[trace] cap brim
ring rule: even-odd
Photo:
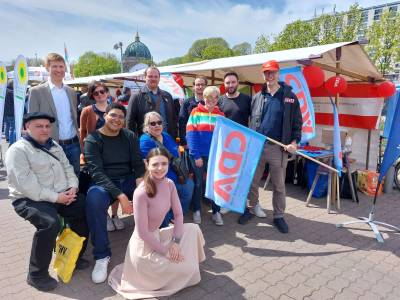
[[[275,68],[271,67],[269,68],[262,68],[262,72],[271,71],[279,71],[279,68]]]

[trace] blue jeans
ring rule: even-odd
[[[116,199],[112,199],[110,194],[102,186],[96,185],[92,185],[88,190],[86,198],[86,216],[92,242],[94,259],[96,260],[111,256],[111,251],[109,246],[109,242],[107,228],[107,211],[109,207]],[[118,180],[113,180],[113,183],[130,199],[132,199],[133,192],[135,188],[135,180],[133,175],[126,178]]]
[[[80,167],[80,155],[81,153],[80,142],[70,144],[66,145],[62,144],[60,145],[63,149],[68,159],[70,164],[73,166],[75,175],[79,177]]]
[[[192,198],[194,188],[194,184],[193,180],[189,178],[186,182],[187,183],[183,184],[176,183],[177,192],[179,197],[182,208],[183,213],[184,215],[188,212],[189,208]],[[163,222],[160,227],[161,228],[168,227],[168,226],[170,222],[174,217],[173,213],[171,209],[166,215]]]
[[[191,156],[190,156],[190,161],[191,161],[194,173],[194,183],[195,183],[192,201],[193,201],[193,212],[195,212],[201,210],[201,200],[204,194],[205,188],[203,182],[203,176],[207,171],[208,157],[202,157],[203,163],[202,167],[198,168],[195,164],[195,159]],[[215,201],[211,201],[212,207],[212,213],[214,214],[220,211],[220,207],[213,202]]]
[[[190,204],[192,199],[194,188],[194,184],[193,180],[190,178],[185,182],[187,183],[182,184],[176,183],[177,192],[181,203],[183,214],[185,214],[188,212]]]
[[[5,116],[4,119],[5,126],[4,130],[6,141],[10,143],[10,145],[14,143],[16,138],[15,129],[15,120],[14,116]]]

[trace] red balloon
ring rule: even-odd
[[[222,95],[226,93],[226,89],[225,88],[224,83],[222,83],[219,88],[221,96]]]
[[[311,65],[309,66],[305,66],[303,69],[303,74],[308,86],[311,88],[316,88],[322,86],[324,82],[325,78],[324,71],[323,73],[322,69],[316,66]]]
[[[339,93],[343,93],[347,88],[347,82],[343,77],[339,76],[334,76],[330,78],[325,82],[325,86],[326,90],[332,94],[330,95],[335,95]]]
[[[181,75],[179,74],[172,73],[173,78],[178,85],[183,88],[184,86],[184,81]]]
[[[396,87],[393,83],[389,81],[386,81],[382,83],[378,86],[378,95],[382,97],[389,97],[393,95],[396,91]]]
[[[262,84],[254,84],[253,87],[254,92],[257,93],[260,91],[261,91],[262,87]]]

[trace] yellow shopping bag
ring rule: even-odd
[[[63,231],[56,241],[56,256],[53,267],[57,274],[61,279],[64,283],[68,283],[70,280],[74,271],[77,259],[82,247],[85,238],[78,235],[69,228],[67,226]]]

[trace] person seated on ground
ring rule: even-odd
[[[140,138],[140,148],[143,160],[145,158],[150,150],[158,146],[157,142],[161,143],[174,157],[178,157],[178,145],[170,135],[163,130],[163,120],[160,114],[154,111],[152,112],[148,112],[144,117],[144,127],[143,129],[144,133]],[[193,193],[194,184],[191,178],[186,179],[185,182],[179,179],[177,174],[170,165],[167,175],[167,178],[171,179],[175,183],[180,201],[181,201],[182,208],[184,215],[188,212]],[[173,218],[172,212],[167,214],[167,215],[163,223],[163,227],[168,225]]]
[[[135,179],[137,185],[144,173],[144,164],[140,154],[139,145],[138,141],[132,132],[124,128],[125,123],[126,111],[125,107],[118,103],[112,103],[106,109],[104,116],[105,122],[104,126],[87,136],[84,145],[84,153],[87,169],[91,177],[92,181],[91,185],[88,190],[86,200],[86,212],[93,248],[93,254],[96,261],[92,274],[92,279],[94,283],[100,283],[105,281],[107,277],[107,269],[111,254],[107,231],[107,211],[109,207],[113,202],[118,201],[121,205],[122,213],[127,214],[132,214],[132,203],[130,202],[135,186]]]
[[[126,253],[124,263],[117,266],[111,271],[108,282],[113,289],[124,297],[130,299],[137,299],[169,296],[186,287],[197,284],[201,280],[199,268],[199,262],[205,261],[204,246],[205,242],[201,231],[198,225],[189,223],[183,225],[183,215],[176,188],[172,180],[166,177],[169,164],[168,155],[164,148],[153,148],[146,157],[147,170],[143,181],[134,192],[133,198],[135,225],[135,229],[129,242]],[[159,229],[165,215],[172,208],[175,219],[174,225],[163,229]]]
[[[194,170],[195,186],[193,196],[193,219],[194,223],[199,224],[201,223],[201,199],[204,194],[203,183],[203,176],[206,172],[211,143],[212,136],[217,117],[225,115],[220,111],[217,104],[220,93],[218,88],[214,86],[210,86],[205,88],[203,93],[205,105],[199,103],[198,106],[193,109],[188,120],[186,131],[186,139],[189,150],[190,158]],[[223,220],[220,211],[220,207],[212,201],[212,219],[216,225],[223,225]]]
[[[88,238],[88,230],[85,217],[85,203],[83,198],[77,196],[78,179],[62,148],[50,138],[51,132],[51,124],[56,120],[51,116],[41,112],[35,112],[24,115],[24,124],[26,128],[26,134],[9,148],[5,156],[5,161],[8,178],[9,193],[14,209],[18,215],[31,223],[37,229],[33,237],[27,282],[30,285],[41,291],[47,291],[55,289],[58,284],[56,280],[50,276],[48,271],[56,239],[61,229],[59,215],[63,217],[73,231],[82,237]],[[82,258],[87,243],[86,239],[83,246],[76,264],[76,269],[83,269],[89,266],[88,261]]]
[[[105,121],[104,118],[105,111],[108,105],[108,100],[107,96],[108,90],[107,86],[103,82],[95,81],[88,84],[88,90],[87,95],[89,99],[93,99],[96,103],[86,107],[82,111],[80,119],[80,138],[81,148],[83,149],[85,139],[87,135],[104,126]],[[107,213],[107,230],[110,231],[120,230],[124,229],[124,225],[123,221],[119,219],[117,215],[118,207],[118,202],[114,202],[112,206],[112,218]],[[81,158],[81,164],[84,164],[84,156],[82,153]]]

